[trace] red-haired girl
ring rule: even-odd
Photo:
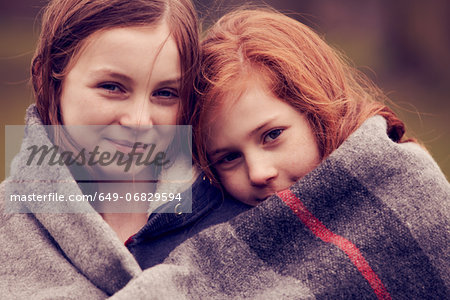
[[[226,225],[202,232],[190,246],[203,254],[199,244],[209,249],[208,253],[219,253],[209,264],[199,262],[197,277],[191,282],[205,282],[208,277],[214,286],[231,298],[248,297],[273,299],[313,297],[335,299],[360,299],[447,298],[450,283],[449,270],[449,212],[450,186],[438,166],[424,148],[404,136],[404,124],[384,103],[386,97],[372,84],[352,68],[310,28],[278,12],[263,10],[238,10],[223,17],[208,31],[202,45],[203,56],[199,92],[194,128],[198,159],[210,179],[221,185],[228,194],[241,201],[256,207],[236,217]]]

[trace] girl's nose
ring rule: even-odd
[[[262,156],[263,157],[254,157],[250,159],[247,159],[248,176],[251,184],[254,186],[263,186],[269,184],[269,182],[276,178],[278,174],[278,171],[274,165],[272,161],[268,160],[266,157]]]
[[[123,111],[119,111],[119,121],[120,125],[131,127],[150,126],[154,125],[153,123],[153,119],[150,102],[147,95],[147,97],[140,97],[144,99],[139,99],[139,101],[135,101],[126,103],[120,109]]]

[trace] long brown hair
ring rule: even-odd
[[[44,125],[58,125],[63,123],[60,114],[59,101],[62,83],[68,65],[80,49],[84,40],[93,33],[99,30],[117,27],[135,26],[156,24],[164,19],[168,22],[169,27],[178,47],[181,64],[180,96],[182,100],[178,123],[186,124],[192,108],[193,100],[194,81],[198,72],[199,48],[198,18],[191,0],[54,0],[49,3],[44,12],[42,19],[42,26],[37,48],[33,58],[31,68],[32,82],[37,108]]]
[[[314,132],[322,159],[327,157],[333,151],[368,118],[377,114],[384,116],[388,124],[388,134],[395,142],[403,142],[405,129],[404,124],[384,103],[388,99],[373,83],[346,62],[343,56],[329,46],[315,32],[305,25],[285,15],[270,9],[240,9],[224,16],[208,31],[202,43],[202,58],[201,73],[198,85],[199,99],[193,119],[197,160],[210,178],[214,179],[207,155],[208,129],[214,115],[230,93],[235,91],[243,77],[253,74],[261,75],[274,95],[292,106],[306,116]]]

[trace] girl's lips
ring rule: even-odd
[[[125,140],[118,140],[109,138],[105,138],[108,142],[112,144],[117,150],[124,153],[128,153],[132,151],[133,147],[135,148],[135,153],[144,153],[145,149],[146,149],[145,144],[141,143],[142,142],[137,142]]]
[[[289,186],[284,187],[286,188],[279,188],[277,189],[275,188],[276,191],[274,191],[269,194],[267,194],[267,195],[260,198],[255,198],[256,201],[261,202],[265,201],[266,200],[272,196],[278,193],[279,192],[283,191],[289,188]],[[297,181],[293,181],[292,184],[296,182]]]

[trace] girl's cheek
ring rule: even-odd
[[[179,108],[178,104],[170,107],[162,107],[152,106],[153,112],[153,119],[156,124],[161,125],[172,125],[177,123],[177,120]]]
[[[218,173],[218,178],[221,185],[230,193],[231,193],[231,191],[230,189],[232,188],[233,184],[234,183],[230,182],[230,178],[224,174]]]
[[[229,174],[228,176],[224,176],[223,181],[222,181],[224,186],[228,193],[232,195],[236,198],[243,197],[247,193],[248,187],[245,186],[245,181],[240,172],[233,172],[233,174]]]

